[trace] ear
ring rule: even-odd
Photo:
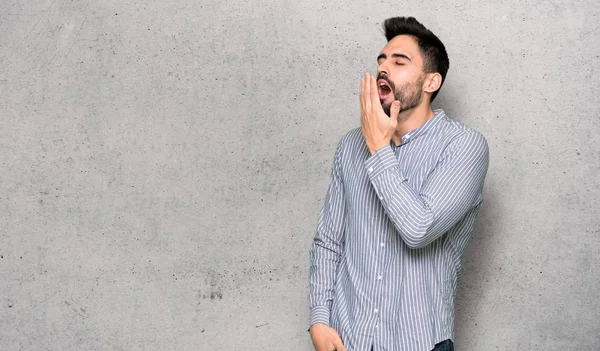
[[[426,78],[423,84],[424,84],[423,89],[424,92],[432,93],[436,91],[441,87],[442,79],[441,75],[439,73],[435,72],[436,73],[428,73],[426,74]]]

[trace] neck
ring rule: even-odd
[[[423,125],[424,124],[435,115],[430,103],[424,99],[423,99],[422,103],[416,107],[412,109],[401,112],[398,117],[398,122],[395,133],[393,136],[393,139],[396,145],[400,145],[402,137],[407,133]]]

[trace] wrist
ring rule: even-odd
[[[374,145],[370,147],[370,151],[371,155],[375,154],[376,152],[384,147],[389,145],[389,141],[387,142],[381,142]]]
[[[309,331],[309,332],[318,331],[319,329],[328,328],[329,328],[327,324],[319,322],[317,322],[310,326]]]

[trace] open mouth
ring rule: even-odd
[[[384,100],[391,95],[391,88],[387,81],[383,79],[380,79],[377,81],[379,98],[382,100]]]

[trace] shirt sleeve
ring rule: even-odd
[[[445,149],[440,160],[419,191],[410,186],[390,146],[386,146],[378,150],[364,162],[371,183],[379,197],[387,215],[391,220],[402,239],[411,248],[421,248],[431,243],[449,230],[471,209],[478,204],[489,162],[489,152],[486,140],[479,132],[470,131],[462,134],[453,140]]]
[[[341,171],[341,161],[342,139],[338,144],[335,154],[330,178],[330,182],[319,217],[315,236],[310,249],[309,285],[310,289],[309,303],[310,313],[308,328],[317,323],[323,323],[329,326],[330,314],[337,268],[344,241],[345,209],[344,189]]]

